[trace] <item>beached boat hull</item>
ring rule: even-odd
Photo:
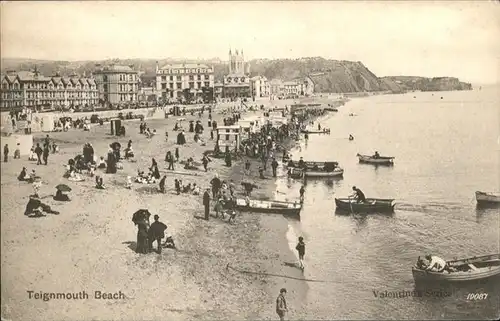
[[[330,134],[330,133],[329,129],[328,131],[313,131],[301,130],[301,133],[308,134]]]
[[[344,170],[342,169],[337,169],[331,172],[319,171],[314,171],[306,170],[304,173],[304,177],[307,178],[324,178],[339,177],[343,177]]]
[[[447,262],[449,266],[456,268],[468,265],[471,269],[467,271],[447,272],[449,271],[438,272],[422,270],[415,266],[412,267],[412,272],[415,282],[462,282],[482,280],[500,275],[500,254],[495,254],[452,261]]]
[[[372,164],[379,165],[387,165],[389,166],[394,165],[393,161],[394,157],[385,157],[381,156],[377,158],[371,157],[373,156],[357,154],[360,163]]]
[[[251,200],[249,205],[245,200],[246,199],[236,199],[236,209],[242,211],[246,211],[262,213],[275,214],[280,214],[290,216],[300,217],[300,212],[303,205],[298,202],[293,203],[289,202],[273,201]]]
[[[351,213],[390,213],[394,212],[395,203],[394,199],[379,199],[367,198],[365,203],[359,203],[355,200],[347,198],[335,198],[336,206],[338,210],[345,211]]]
[[[489,193],[477,191],[475,193],[477,203],[479,204],[490,205],[500,205],[500,195],[498,195],[493,193]]]

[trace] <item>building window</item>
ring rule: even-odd
[[[209,82],[204,82],[204,86],[206,87],[209,87]]]
[[[166,76],[162,76],[161,79],[162,81],[166,81]]]
[[[190,75],[189,78],[190,81],[193,81],[194,80],[194,76],[192,75]]]
[[[166,89],[166,85],[164,82],[162,85],[162,89]]]
[[[181,81],[181,76],[177,76],[177,81]]]
[[[189,88],[193,89],[194,87],[194,83],[192,82],[189,83]]]
[[[199,81],[202,79],[201,75],[198,75],[197,78]]]
[[[172,76],[170,76],[170,81],[174,81],[174,77]]]
[[[209,80],[209,75],[205,75],[205,80]]]
[[[182,85],[179,81],[177,84],[177,89],[181,89],[182,87]]]
[[[170,83],[169,86],[170,89],[173,89],[174,88],[174,84],[172,83]]]
[[[201,88],[201,82],[197,82],[197,87],[198,89]]]

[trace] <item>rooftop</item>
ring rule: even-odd
[[[208,66],[208,65],[196,63],[184,63],[186,64],[179,63],[176,63],[172,64],[167,64],[160,68],[160,69],[164,70],[165,69],[181,69],[186,68],[190,69],[197,68],[212,68]]]

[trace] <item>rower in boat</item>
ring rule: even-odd
[[[362,203],[366,202],[366,198],[364,194],[360,189],[355,186],[352,187],[352,188],[354,192],[352,196],[358,203]]]
[[[433,256],[429,254],[424,257],[429,261],[425,270],[430,271],[439,272],[443,272],[447,266],[447,264],[445,260],[437,256]]]
[[[372,157],[377,159],[381,157],[380,156],[378,152],[379,151],[375,151],[374,155]]]
[[[300,157],[299,161],[298,162],[298,166],[299,168],[303,168],[305,167],[305,163],[303,159],[303,157]]]

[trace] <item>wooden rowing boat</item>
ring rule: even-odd
[[[479,204],[488,205],[500,205],[500,193],[491,193],[476,191],[475,194],[477,203]]]
[[[339,165],[339,163],[335,161],[304,161],[304,167],[307,169],[317,170],[317,169],[325,167],[335,166],[335,167]],[[299,161],[297,160],[293,160],[288,162],[287,167],[299,168]]]
[[[415,282],[426,282],[430,281],[435,282],[443,281],[448,282],[460,282],[485,279],[495,276],[500,275],[500,254],[492,254],[483,256],[447,261],[448,268],[444,272],[427,271],[418,267],[416,265],[412,267],[412,272]]]
[[[318,170],[314,170],[306,169],[304,173],[304,177],[308,178],[312,178],[333,177],[343,177],[344,170],[340,167],[336,167],[333,171]]]
[[[395,203],[395,199],[385,199],[367,198],[365,202],[358,202],[352,198],[335,198],[335,201],[337,209],[345,211],[352,213],[388,213],[388,212],[392,213],[394,211]]]
[[[289,167],[288,170],[287,175],[291,178],[298,179],[302,179],[304,176],[304,170],[299,168]]]
[[[358,153],[357,156],[359,160],[360,163],[366,163],[380,165],[393,165],[394,163],[393,164],[394,157],[389,157],[383,156],[375,157],[367,155],[362,155]]]
[[[276,201],[258,200],[252,199],[248,200],[241,198],[236,198],[236,208],[242,211],[248,211],[264,213],[276,214],[280,214],[300,217],[300,213],[302,206],[299,202],[290,202]]]
[[[329,129],[325,129],[323,130],[301,130],[301,133],[308,134],[330,134],[330,130]]]

